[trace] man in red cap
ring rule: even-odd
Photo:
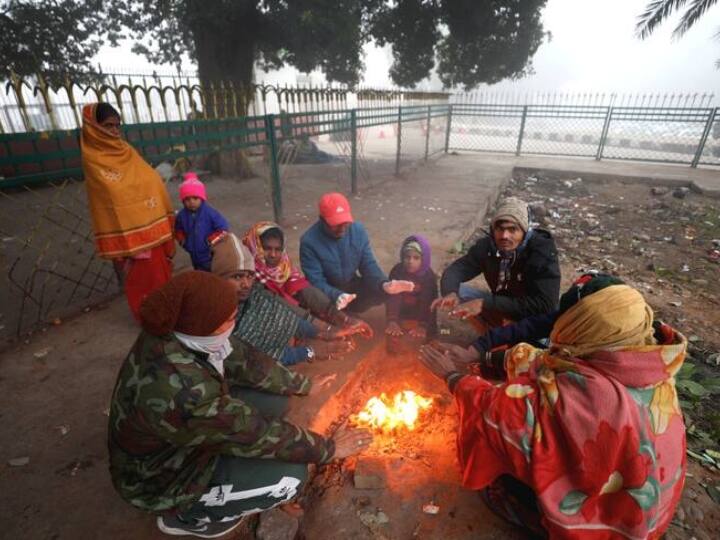
[[[300,260],[302,269],[307,279],[336,303],[338,310],[347,307],[349,311],[362,312],[370,307],[384,302],[387,294],[396,294],[412,291],[413,283],[407,281],[389,280],[379,266],[371,249],[367,232],[363,225],[354,221],[348,200],[341,193],[326,193],[319,200],[319,220],[302,235],[300,243]]]

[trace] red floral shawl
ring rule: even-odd
[[[269,267],[265,260],[265,255],[260,236],[269,229],[276,228],[280,229],[278,224],[267,221],[261,221],[252,226],[245,235],[242,240],[254,257],[256,270],[256,279],[272,292],[280,296],[286,301],[294,305],[299,304],[294,295],[310,285],[299,270],[293,266],[288,254],[284,249],[280,263],[275,267]]]
[[[686,465],[685,429],[676,394],[674,377],[684,361],[687,341],[676,331],[667,344],[630,347],[612,352],[602,351],[589,354],[582,360],[564,357],[523,344],[517,345],[506,354],[507,383],[496,386],[476,376],[466,376],[459,381],[455,393],[460,415],[458,449],[464,487],[482,489],[502,474],[509,474],[530,486],[537,495],[545,526],[552,538],[627,538],[631,539],[660,538],[669,525],[683,488]]]

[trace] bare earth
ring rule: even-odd
[[[107,407],[116,372],[137,332],[122,297],[35,334],[31,340],[0,355],[0,514],[2,538],[51,539],[166,539],[157,529],[152,518],[126,505],[113,491],[107,470],[106,435]],[[294,420],[324,432],[360,408],[369,395],[408,386],[435,399],[435,406],[412,433],[378,438],[364,457],[379,463],[386,486],[378,490],[356,490],[351,483],[355,460],[321,470],[306,496],[307,510],[300,526],[299,538],[453,538],[522,538],[519,533],[488,513],[475,493],[460,489],[454,447],[455,412],[449,394],[410,355],[388,358],[382,344],[383,311],[377,307],[366,314],[379,336],[345,359],[303,365],[297,369],[314,377],[335,372],[337,377],[312,398],[293,398],[290,416]],[[508,191],[544,206],[563,256],[564,285],[570,282],[577,269],[606,266],[642,289],[661,317],[695,339],[692,349],[700,383],[717,376],[718,368],[709,364],[720,343],[717,276],[720,265],[708,259],[709,242],[720,234],[700,222],[720,223],[716,202],[690,192],[685,199],[650,195],[648,185],[577,182],[568,187],[561,182],[566,178],[525,182],[521,177]],[[515,160],[504,156],[464,155],[444,157],[404,173],[400,179],[386,177],[362,189],[360,196],[352,200],[355,217],[368,227],[377,257],[386,271],[395,263],[400,242],[410,233],[426,233],[434,249],[434,268],[438,272],[457,255],[449,251],[475,231],[502,188],[511,177]],[[296,258],[299,235],[314,219],[314,205],[320,193],[330,190],[346,191],[344,164],[337,169],[293,166],[285,184],[286,228],[292,255]],[[692,460],[684,501],[670,534],[677,538],[713,538],[720,525],[720,505],[711,500],[704,486],[718,484],[718,473]],[[237,231],[271,215],[264,180],[215,179],[207,185],[213,201]],[[701,435],[689,440],[698,453],[713,447],[702,434],[712,438],[711,398],[682,395],[700,414],[691,417]],[[436,516],[422,513],[422,505],[432,501],[441,508]],[[709,214],[698,221],[701,206],[709,208]],[[649,235],[651,240],[632,240],[637,234]],[[253,538],[239,533],[228,538]]]

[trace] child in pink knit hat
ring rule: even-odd
[[[208,204],[205,186],[194,172],[189,172],[184,174],[184,179],[179,189],[180,197],[184,208],[177,213],[175,224],[175,237],[179,244],[190,254],[194,270],[210,271],[211,266],[212,254],[210,247],[229,230],[229,225],[226,219],[215,209]]]

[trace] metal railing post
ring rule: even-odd
[[[516,151],[516,156],[520,156],[523,138],[525,128],[528,105],[524,105],[522,115]]]
[[[275,222],[282,223],[283,218],[282,207],[282,199],[279,168],[277,158],[277,143],[275,131],[275,114],[269,114],[265,116],[265,129],[270,155],[271,189],[274,218]]]
[[[400,172],[401,149],[402,129],[402,105],[398,109],[398,114],[397,137],[396,158],[395,171],[395,175],[398,176]]]
[[[429,140],[431,125],[431,105],[428,105],[427,117],[426,128],[426,136],[425,147],[424,160],[427,161],[429,153]]]
[[[449,148],[450,135],[451,131],[452,116],[453,104],[448,105],[448,110],[446,126],[445,143],[444,152],[447,153]]]
[[[597,160],[601,160],[607,138],[607,134],[609,129],[613,108],[612,106],[609,106],[607,111],[602,130],[599,143],[598,148],[595,159]]]
[[[358,193],[357,187],[357,127],[356,108],[351,111],[350,123],[351,149],[351,191],[354,196]]]
[[[705,126],[701,137],[694,157],[691,163],[691,168],[696,168],[702,156],[703,151],[707,140],[709,135],[718,113],[718,108],[709,110],[709,116]]]

